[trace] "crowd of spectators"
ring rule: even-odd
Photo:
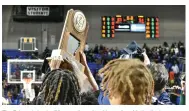
[[[169,47],[168,43],[164,42],[163,45],[151,47],[151,48],[146,44],[144,44],[142,48],[145,51],[149,58],[151,62],[160,63],[164,64],[167,69],[169,73],[169,87],[171,87],[175,85],[181,86],[181,74],[184,70],[185,66],[184,62],[181,62],[181,58],[183,61],[185,57],[185,50],[184,43],[180,42],[176,43],[174,43],[170,46]],[[91,47],[87,44],[86,43],[85,50],[86,58],[88,63],[93,63],[100,64],[104,66],[105,65],[111,60],[119,58],[123,53],[122,49],[118,49],[117,47],[113,48],[109,48],[102,45],[97,45],[93,48],[89,48]],[[22,89],[23,87],[22,85],[8,84],[7,83],[7,78],[4,78],[3,81],[3,97],[8,98],[10,104],[29,104],[27,99],[25,98],[24,97],[24,90]],[[44,52],[40,55],[40,58],[44,59],[46,56],[46,55],[51,53],[51,50],[47,47]],[[7,59],[6,55],[3,52],[3,61],[6,61]]]
[[[109,61],[113,59],[115,59],[119,57],[121,53],[120,54],[120,49],[119,51],[118,47],[113,48],[109,48],[102,45],[99,45],[95,44],[97,45],[93,48],[89,48],[88,43],[85,47],[85,52],[87,59],[88,62],[96,62],[98,64],[102,64],[104,65]]]
[[[164,42],[162,45],[156,46],[150,48],[145,42],[142,48],[148,56],[151,62],[160,63],[164,64],[168,71],[170,75],[171,86],[175,85],[179,85],[180,87],[179,77],[180,79],[181,73],[185,69],[184,65],[185,51],[184,43],[180,42],[176,43],[176,42],[169,46],[167,42]],[[119,58],[123,53],[122,49],[118,49],[117,47],[113,48],[108,48],[102,45],[97,45],[93,48],[90,48],[88,44],[86,44],[85,52],[87,59],[88,62],[95,62],[93,63],[105,65],[108,61]],[[98,72],[97,70],[96,72]],[[176,84],[173,84],[174,83]]]
[[[163,45],[155,46],[150,48],[145,42],[142,48],[146,51],[146,52],[151,61],[158,63],[169,62],[173,63],[176,62],[178,63],[177,59],[179,58],[177,57],[185,57],[185,50],[184,43],[180,42],[176,43],[176,42],[169,46],[167,42],[164,42]],[[85,49],[85,53],[87,57],[88,62],[97,62],[99,59],[101,63],[105,65],[107,62],[108,61],[117,58],[121,55],[122,55],[122,49],[118,49],[118,47],[112,48],[104,47],[106,46],[95,44],[97,45],[93,48],[90,48],[88,44],[86,44]]]

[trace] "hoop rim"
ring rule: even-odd
[[[23,81],[27,84],[29,84],[32,80],[32,78],[23,78]]]

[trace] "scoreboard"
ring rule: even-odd
[[[103,17],[102,20],[102,37],[110,37],[114,38],[115,37],[114,33],[115,35],[115,18],[110,16],[105,16],[107,17]]]
[[[135,16],[125,16],[118,15],[114,16],[104,16],[101,18],[102,22],[102,27],[101,31],[103,39],[104,38],[114,38],[115,36],[115,32],[128,32],[141,33],[145,33],[147,39],[154,38],[159,38],[159,18],[157,17],[153,17]]]
[[[159,18],[155,17],[149,17],[147,18],[146,27],[146,38],[159,38]]]

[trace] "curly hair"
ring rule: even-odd
[[[103,89],[105,91],[104,94],[105,97],[108,93],[109,98],[114,97],[115,97],[118,95],[120,95],[121,99],[121,103],[119,104],[130,105],[136,105],[151,104],[151,100],[153,95],[153,90],[154,84],[152,76],[149,70],[148,69],[140,60],[136,59],[117,59],[111,61],[103,68],[99,71],[99,74],[103,74],[104,77],[102,81]]]
[[[56,69],[57,70],[53,70],[46,74],[43,81],[41,86],[39,95],[38,96],[33,103],[39,105],[59,105],[57,104],[66,105],[79,105],[81,104],[80,89],[79,84],[77,78],[74,73],[68,70]]]
[[[155,92],[158,91],[162,90],[166,85],[168,82],[169,75],[167,70],[163,64],[159,63],[157,64],[152,62],[148,67],[149,68],[151,72],[155,83],[154,90]]]
[[[81,105],[99,105],[98,102],[97,98],[99,97],[97,96],[96,95],[97,92],[87,91],[89,92],[85,92],[81,94]]]

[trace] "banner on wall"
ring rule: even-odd
[[[29,22],[27,21],[32,22],[62,22],[64,18],[63,16],[64,14],[64,6],[60,5],[59,6],[57,5],[14,5],[13,8],[13,19],[14,21],[25,22]]]
[[[33,7],[29,6],[31,7],[27,7],[27,15],[30,16],[49,16],[50,11],[50,7]]]

